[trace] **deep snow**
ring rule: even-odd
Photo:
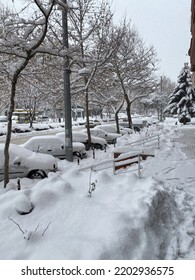
[[[77,161],[70,163],[65,160],[59,161],[60,171],[56,173],[50,173],[48,178],[40,180],[21,179],[21,191],[17,190],[16,184],[17,180],[11,180],[7,188],[3,189],[3,182],[0,182],[0,259],[89,259],[93,260],[100,259],[195,259],[195,247],[194,243],[195,233],[195,184],[194,169],[195,159],[187,157],[183,150],[179,139],[185,132],[185,128],[167,120],[162,126],[152,126],[147,133],[152,134],[157,132],[161,134],[160,150],[155,143],[148,148],[156,155],[142,162],[141,179],[137,174],[137,167],[133,166],[117,175],[113,175],[113,168],[104,169],[97,171],[92,171],[89,167],[106,160],[112,160],[114,146],[110,145],[107,151],[96,151],[94,160],[90,150],[87,157],[77,165]],[[124,136],[118,140],[118,147],[145,136],[146,130],[141,135],[137,133],[129,136]],[[195,126],[188,125],[186,129],[195,129]],[[94,187],[90,197],[88,190]],[[31,213],[21,215],[27,212]]]

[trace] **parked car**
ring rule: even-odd
[[[5,116],[0,116],[0,125],[1,127],[5,127],[6,124],[7,126],[7,117]]]
[[[160,122],[157,117],[153,116],[149,116],[151,117],[143,117],[143,122],[147,124],[149,126],[156,124],[158,124]]]
[[[53,156],[39,153],[35,153],[18,145],[14,144],[10,144],[9,151],[9,179],[27,177],[33,179],[41,179],[47,176],[49,172],[54,172],[58,170],[58,166],[57,161]],[[1,182],[4,178],[4,144],[0,144],[0,180]]]
[[[35,152],[41,152],[39,153],[49,154],[60,159],[64,159],[66,158],[65,151],[65,137],[62,139],[58,137],[55,135],[52,136],[50,135],[46,136],[35,136],[29,139],[29,140],[20,146],[24,146],[23,147]],[[80,143],[73,143],[73,155],[83,158],[86,157],[86,152],[84,144]]]
[[[0,123],[7,123],[8,119],[7,116],[0,116]]]
[[[95,127],[98,128],[99,128],[107,132],[112,133],[117,133],[116,124],[102,124],[104,125],[99,125]],[[132,130],[128,128],[125,128],[119,125],[120,133],[120,134],[124,135],[131,134],[132,132]]]
[[[80,142],[84,144],[87,151],[88,149],[89,151],[88,137],[87,133],[74,131],[72,133],[73,143],[76,142]],[[91,141],[92,145],[94,148],[104,150],[107,144],[107,143],[105,139],[99,137],[91,136]],[[57,133],[56,136],[60,137],[64,137],[65,133],[63,132],[59,133]]]
[[[97,120],[89,120],[89,127],[92,128],[93,128],[98,125],[101,125],[101,122]],[[85,123],[85,127],[87,127],[87,123]]]
[[[143,125],[141,121],[141,123],[137,122],[132,124],[132,129],[133,127],[134,132],[140,132],[141,130],[142,127],[143,129]],[[129,124],[127,121],[121,121],[120,123],[120,127],[121,126],[125,129],[130,129],[128,128]]]
[[[99,128],[94,127],[96,128],[90,129],[90,131],[92,136],[98,137],[102,138],[106,140],[108,144],[115,144],[117,140],[117,138],[121,137],[123,135],[115,133],[110,133],[103,130]],[[83,130],[82,131],[82,132],[87,133],[87,130],[85,129]]]

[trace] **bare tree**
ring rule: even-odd
[[[74,66],[77,69],[81,68],[82,69],[86,68],[90,69],[89,76],[82,78],[83,84],[81,87],[81,79],[79,79],[75,82],[75,89],[74,94],[78,94],[81,91],[85,93],[85,100],[86,112],[87,125],[88,141],[91,146],[91,138],[89,126],[89,101],[90,103],[89,95],[90,97],[93,89],[93,83],[94,79],[98,72],[109,60],[112,56],[118,46],[119,39],[114,41],[113,36],[113,26],[112,19],[113,15],[110,9],[110,4],[106,1],[102,1],[97,5],[96,1],[92,0],[76,0],[75,5],[79,9],[74,9],[70,11],[70,22],[72,23],[70,31],[70,35],[71,41],[79,48],[78,54],[78,58]],[[76,83],[79,83],[79,87],[76,89]],[[118,33],[118,37],[123,35]]]
[[[155,51],[153,47],[146,47],[143,42],[138,33],[135,29],[131,27],[130,22],[126,22],[124,19],[124,24],[125,34],[118,50],[110,65],[111,70],[115,73],[116,79],[119,84],[125,100],[126,102],[126,108],[129,126],[130,128],[132,127],[131,110],[131,106],[134,101],[142,98],[147,96],[156,89],[157,86],[159,85],[154,75],[156,68],[156,64],[157,60]]]
[[[34,10],[29,20],[16,14],[5,12],[1,14],[1,22],[2,28],[1,32],[0,49],[1,58],[0,61],[0,71],[7,75],[10,85],[10,94],[8,116],[8,121],[4,152],[4,188],[9,181],[9,148],[11,136],[12,120],[12,116],[15,105],[15,98],[17,85],[23,72],[27,67],[30,61],[39,53],[49,53],[53,55],[60,55],[60,53],[59,49],[52,48],[51,45],[45,44],[46,35],[48,30],[49,22],[55,4],[55,0],[48,1],[49,3],[39,0],[35,0],[31,3]],[[64,6],[63,2],[57,1],[63,6]],[[65,55],[66,49],[61,54]]]
[[[158,118],[158,119],[162,121],[163,117],[163,111],[166,106],[167,106],[168,102],[169,96],[173,91],[176,86],[176,83],[174,82],[168,77],[164,75],[160,77],[159,78],[159,84],[160,84],[156,91],[153,92],[149,97],[141,99],[140,101],[141,105],[148,109],[149,110],[153,109],[154,110],[157,112]]]

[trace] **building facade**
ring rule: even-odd
[[[195,86],[195,0],[191,0],[191,40],[189,52],[191,66],[192,76],[193,83]]]

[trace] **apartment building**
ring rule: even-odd
[[[195,0],[191,0],[191,40],[189,52],[191,66],[192,76],[193,83],[195,86]]]

